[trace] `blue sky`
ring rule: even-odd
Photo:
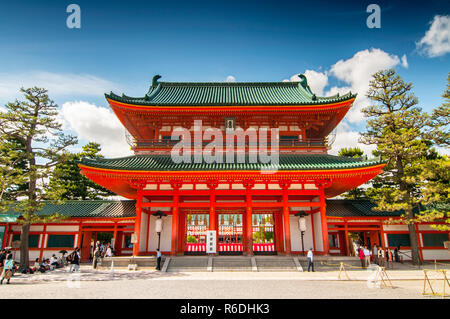
[[[106,144],[108,129],[113,131],[117,124],[105,123],[94,128],[73,121],[87,122],[86,118],[71,116],[77,110],[90,110],[88,106],[79,106],[78,102],[89,104],[94,114],[108,116],[102,109],[107,106],[102,93],[111,90],[129,95],[141,96],[145,94],[154,74],[162,74],[162,81],[225,81],[229,75],[239,81],[281,81],[308,70],[317,72],[317,79],[325,81],[317,86],[325,94],[347,89],[358,90],[362,104],[365,77],[357,72],[387,66],[393,66],[405,80],[413,82],[414,91],[426,111],[442,103],[441,95],[445,88],[447,74],[450,70],[450,55],[447,50],[449,38],[437,43],[430,33],[432,42],[420,47],[416,46],[430,28],[436,16],[450,19],[450,5],[448,1],[417,1],[353,1],[346,3],[339,1],[70,1],[19,1],[0,2],[0,104],[10,100],[21,85],[48,86],[50,94],[59,105],[67,103],[65,117],[67,130],[78,134],[82,143],[88,139],[89,134]],[[381,7],[381,29],[370,29],[366,26],[367,6],[375,2]],[[81,29],[68,29],[66,8],[73,2],[81,7]],[[356,132],[364,128],[364,121],[358,121],[353,113],[342,125],[341,132]],[[424,49],[441,44],[441,54],[434,56]],[[450,25],[441,23],[447,35]],[[355,135],[341,136],[345,140]],[[119,155],[107,151],[105,155]],[[342,59],[341,68],[336,65]]]

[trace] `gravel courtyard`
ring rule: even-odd
[[[338,272],[317,272],[313,273],[301,272],[195,272],[190,273],[184,272],[163,273],[152,270],[143,270],[135,271],[117,270],[112,274],[108,271],[92,271],[87,267],[81,269],[80,273],[68,273],[62,270],[57,270],[50,273],[30,275],[17,275],[12,278],[10,285],[0,285],[0,298],[10,299],[49,298],[85,298],[89,299],[102,298],[118,298],[122,299],[137,298],[198,298],[202,299],[217,298],[235,299],[246,298],[281,298],[285,299],[310,298],[347,298],[351,299],[366,298],[372,299],[383,298],[438,298],[436,297],[422,297],[423,281],[423,272],[418,270],[390,272],[394,288],[384,288],[369,287],[367,281],[371,273],[363,271],[348,271],[351,280],[337,280]]]

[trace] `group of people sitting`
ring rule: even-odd
[[[372,263],[376,264],[382,267],[393,268],[393,262],[400,262],[401,260],[399,255],[400,247],[396,247],[393,252],[390,247],[386,247],[388,248],[378,247],[375,243],[371,249],[368,245],[363,246],[357,243],[355,248],[357,256],[359,256],[361,263],[361,267],[366,268]]]
[[[34,273],[38,271],[42,273],[46,272],[47,271],[52,271],[58,268],[63,268],[65,265],[64,254],[61,258],[56,256],[54,253],[51,258],[43,259],[41,263],[38,257],[37,259],[36,257],[34,265],[31,269],[31,273]]]

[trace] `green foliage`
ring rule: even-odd
[[[186,237],[186,242],[189,243],[197,243],[197,238],[194,236],[190,236],[190,235]]]
[[[56,165],[49,183],[48,193],[57,195],[57,200],[74,200],[79,199],[83,200],[88,199],[99,199],[115,194],[90,180],[80,173],[80,169],[78,166],[78,162],[83,158],[96,159],[104,157],[98,153],[101,149],[100,144],[91,142],[87,143],[89,144],[84,145],[81,152],[74,154],[68,154],[68,160],[64,162],[59,163]]]
[[[341,195],[343,198],[348,199],[362,199],[366,198],[366,194],[365,190],[361,187],[357,187]],[[357,157],[362,157],[364,153],[359,147],[351,147],[349,148],[343,148],[339,150],[338,155],[339,156],[352,157],[359,158]]]
[[[352,157],[359,158],[357,157],[362,157],[364,153],[359,147],[351,147],[349,148],[343,148],[339,150],[338,155],[339,156]]]
[[[447,147],[450,145],[450,72],[447,77],[447,85],[446,90],[442,96],[444,99],[444,103],[440,106],[433,110],[431,117],[431,124],[430,137],[436,144],[440,146]]]
[[[55,166],[68,158],[66,148],[77,143],[77,139],[73,136],[64,134],[61,127],[61,123],[57,120],[57,106],[49,97],[45,89],[34,87],[20,90],[24,96],[24,100],[7,103],[4,112],[0,112],[0,135],[2,143],[0,148],[8,151],[3,151],[0,166],[2,166],[1,190],[11,190],[16,185],[27,185],[26,189],[9,192],[10,200],[18,202],[12,207],[21,214],[21,224],[22,222],[20,265],[21,269],[28,266],[28,239],[30,224],[38,222],[44,222],[50,219],[55,220],[59,219],[60,215],[41,217],[34,214],[43,207],[42,201],[47,182]],[[13,141],[16,146],[10,147],[5,144],[5,140]],[[55,193],[46,193],[50,198],[59,196]],[[8,170],[5,163],[13,163]],[[20,168],[24,162],[26,169]],[[16,181],[11,181],[11,176],[15,177]]]
[[[402,78],[391,69],[374,73],[367,95],[373,104],[363,109],[363,113],[367,118],[367,130],[362,133],[361,143],[370,144],[375,144],[377,147],[373,154],[388,161],[383,173],[376,177],[373,181],[373,187],[366,192],[377,204],[376,210],[395,211],[404,210],[403,220],[409,227],[413,263],[420,263],[417,235],[415,230],[413,209],[418,208],[422,198],[421,190],[415,177],[421,173],[424,160],[434,156],[435,152],[431,147],[431,143],[425,138],[424,129],[430,124],[429,116],[418,107],[418,100],[411,92],[412,84],[404,82]]]

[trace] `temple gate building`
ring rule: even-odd
[[[385,163],[378,159],[340,157],[328,154],[330,139],[333,131],[353,105],[356,95],[351,93],[326,97],[315,96],[308,85],[306,77],[300,74],[301,82],[213,83],[161,82],[156,75],[147,94],[141,97],[120,96],[113,93],[105,94],[109,105],[129,133],[134,155],[120,158],[89,160],[84,158],[79,164],[82,174],[98,184],[129,200],[123,201],[69,201],[58,209],[71,217],[66,222],[53,225],[33,225],[31,235],[36,235],[36,253],[40,256],[62,247],[56,238],[51,241],[49,236],[65,235],[70,247],[81,246],[85,260],[92,241],[108,233],[117,255],[152,255],[159,245],[164,254],[176,255],[191,254],[206,254],[206,232],[211,229],[217,233],[216,250],[218,254],[241,254],[250,256],[256,254],[300,254],[311,247],[316,254],[351,255],[355,236],[369,244],[409,247],[407,226],[382,223],[389,218],[399,218],[400,213],[376,212],[372,210],[374,204],[367,201],[329,200],[369,181],[381,172]],[[195,154],[212,143],[212,137],[205,137],[207,129],[217,128],[224,136],[222,143],[225,147],[227,133],[233,133],[241,129],[245,131],[268,129],[268,151],[277,149],[278,155],[276,165],[260,159],[249,161],[259,141],[246,138],[243,149],[214,150],[224,158],[232,152],[234,161],[211,162],[203,157],[195,158]],[[421,254],[424,259],[450,259],[441,242],[449,239],[449,232],[437,232],[425,223],[417,226]],[[170,153],[181,140],[172,138],[172,133],[183,127],[192,136],[190,162],[175,162]],[[3,246],[10,245],[17,236],[18,224],[4,223],[7,232]],[[56,209],[50,203],[38,214],[46,214]],[[159,237],[154,229],[159,218],[163,221]],[[201,131],[195,128],[196,121],[201,121]],[[238,162],[239,152],[243,153],[244,162]],[[194,139],[199,135],[202,139],[200,145]],[[275,135],[271,128],[277,129],[279,133]]]

